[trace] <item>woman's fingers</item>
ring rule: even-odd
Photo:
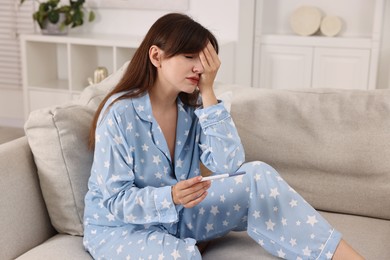
[[[203,73],[201,74],[201,78],[199,86],[201,92],[203,87],[207,88],[208,87],[212,87],[213,84],[216,77],[216,75],[221,64],[218,55],[215,50],[213,46],[209,41],[208,43],[204,49],[199,53],[200,60],[204,69]]]
[[[206,190],[210,187],[211,181],[201,182],[201,177],[197,177],[187,180],[181,181],[172,187],[172,197],[175,204],[181,204],[185,207],[192,207],[196,205],[203,200],[207,193]]]
[[[207,191],[204,191],[201,195],[193,200],[192,200],[187,203],[182,205],[186,208],[191,208],[199,204],[202,200],[206,198],[207,194],[208,194]]]
[[[218,69],[221,63],[219,59],[218,55],[212,44],[209,42],[206,46],[203,51],[205,55],[207,61],[210,67],[215,68],[213,69]]]
[[[219,59],[218,55],[215,50],[213,46],[209,41],[208,43],[204,49],[200,52],[200,57],[202,64],[206,71],[207,70],[216,71],[220,66],[221,63]]]

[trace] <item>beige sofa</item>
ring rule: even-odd
[[[359,91],[355,90],[272,90],[248,88],[237,86],[218,86],[217,91],[222,94],[232,90],[231,111],[245,147],[247,160],[261,160],[273,165],[289,183],[323,214],[326,219],[342,232],[345,238],[369,260],[390,259],[390,149],[390,90]],[[83,201],[93,154],[85,148],[91,117],[103,95],[120,77],[122,69],[100,84],[89,87],[82,93],[80,99],[72,103],[33,112],[25,126],[26,136],[0,146],[0,204],[1,210],[0,235],[0,259],[92,259],[84,250],[82,244],[83,229],[82,225]],[[210,241],[203,254],[203,259],[274,259],[244,233],[232,232],[225,237]]]

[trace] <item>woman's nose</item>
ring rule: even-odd
[[[193,68],[193,72],[198,73],[196,74],[200,74],[204,72],[204,68],[199,57],[194,60],[196,61]]]

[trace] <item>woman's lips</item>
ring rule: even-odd
[[[188,80],[193,83],[193,84],[198,85],[199,81],[199,78],[195,77],[188,77],[187,80]]]

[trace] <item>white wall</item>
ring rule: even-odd
[[[160,17],[171,11],[147,10],[115,9],[107,9],[99,8],[94,10],[96,14],[96,20],[92,23],[87,22],[80,28],[71,29],[71,33],[90,32],[95,33],[122,34],[144,36],[152,24]],[[235,42],[238,38],[239,16],[239,0],[189,0],[189,9],[183,12],[190,16],[207,28],[212,31],[220,42]],[[23,99],[22,88],[18,89],[0,89],[0,125],[17,126],[21,127],[24,123],[23,108]],[[235,74],[232,73],[233,67],[229,66],[224,74],[231,77]],[[229,50],[234,51],[234,46],[229,45]]]
[[[212,31],[221,42],[228,41],[238,42],[237,57],[236,56],[237,63],[235,81],[239,83],[248,84],[247,78],[251,78],[251,69],[252,65],[251,56],[251,52],[252,46],[251,37],[254,25],[252,21],[254,10],[250,10],[256,0],[189,0],[189,9],[183,13],[186,13]],[[103,9],[96,9],[96,21],[81,28],[76,29],[72,29],[72,32],[88,31],[96,33],[131,34],[143,36],[147,31],[153,22],[168,11],[149,10]],[[23,125],[23,96],[21,90],[14,90],[0,89],[0,125]],[[383,29],[383,36],[381,48],[378,81],[378,88],[390,88],[390,0],[386,0],[385,17]],[[362,15],[358,22],[364,22],[364,15]],[[246,32],[240,31],[240,27],[245,29]],[[274,24],[269,26],[278,26]]]
[[[381,46],[379,62],[378,80],[377,83],[378,88],[389,88],[390,90],[390,0],[386,0],[385,3],[384,17],[383,26],[383,32]]]
[[[213,32],[219,40],[236,41],[238,36],[238,24],[239,14],[238,10],[239,4],[239,0],[189,0],[189,9],[185,11],[179,11],[187,14]],[[100,8],[95,10],[97,16],[95,21],[87,26],[83,26],[82,30],[96,33],[127,34],[143,36],[157,19],[170,11],[151,10],[111,9]]]
[[[217,38],[221,46],[220,57],[222,64],[216,80],[226,83],[235,83],[235,44],[238,40],[239,30],[239,0],[189,0],[189,6],[188,10],[178,11],[187,14],[211,31]],[[80,28],[79,32],[83,31],[95,33],[122,34],[144,36],[147,32],[152,24],[161,16],[172,11],[150,10],[145,9],[141,10],[127,9],[115,9],[99,8],[95,10],[97,18],[94,22]],[[251,69],[250,63],[248,63],[248,70]]]

